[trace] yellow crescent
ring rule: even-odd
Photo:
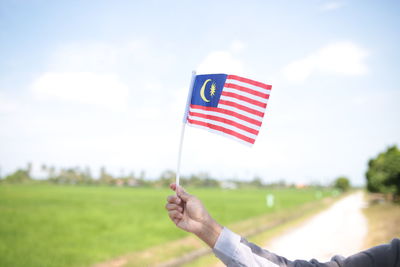
[[[209,79],[207,79],[203,84],[200,90],[200,95],[202,99],[206,102],[210,102],[210,100],[209,100],[205,97],[204,93],[206,86],[207,83],[213,80]]]

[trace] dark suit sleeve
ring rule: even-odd
[[[392,239],[391,243],[377,246],[356,254],[344,259],[342,266],[349,267],[354,267],[363,266],[370,267],[368,266],[375,267],[400,267],[400,239]]]

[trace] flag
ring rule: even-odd
[[[205,129],[234,139],[248,145],[253,145],[259,132],[266,109],[272,86],[270,85],[234,75],[220,74],[208,74],[204,75],[197,75],[194,80],[191,97],[186,117],[185,118],[187,124],[196,127]]]

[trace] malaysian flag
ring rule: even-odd
[[[248,145],[253,145],[260,129],[272,86],[252,80],[234,75],[220,74],[208,74],[206,75],[197,75],[194,80],[191,99],[186,119],[187,124],[196,127],[203,128],[208,130],[234,139]]]

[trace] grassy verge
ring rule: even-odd
[[[367,248],[389,242],[395,237],[400,238],[400,204],[396,204],[389,202],[376,202],[374,203],[370,201],[370,203],[368,207],[364,209],[364,214],[366,215],[368,222],[368,234],[367,239],[365,243],[365,248]],[[370,194],[366,199],[371,199]]]

